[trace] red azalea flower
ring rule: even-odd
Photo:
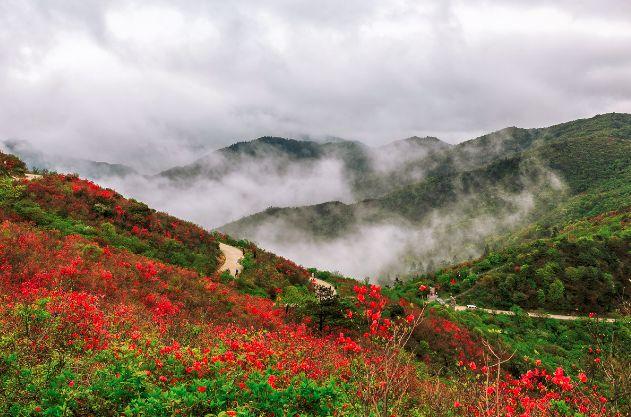
[[[198,392],[202,393],[206,392],[207,389],[206,386],[198,386],[197,389]]]

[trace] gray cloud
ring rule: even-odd
[[[175,2],[87,1],[42,1],[6,0],[0,4],[0,138],[27,139],[46,151],[57,150],[85,158],[127,163],[144,172],[187,162],[202,151],[260,135],[334,135],[379,144],[399,137],[433,135],[455,142],[508,125],[539,126],[609,111],[631,112],[631,5],[623,1],[581,2],[569,1],[392,1],[242,1],[236,2],[191,0]]]

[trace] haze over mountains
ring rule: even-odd
[[[172,168],[156,174],[119,165],[93,162],[41,153],[25,142],[5,141],[4,149],[20,155],[30,166],[67,172],[75,172],[120,190],[125,194],[151,203],[157,207],[195,221],[210,229],[272,206],[286,206],[307,205],[336,200],[350,202],[383,194],[395,186],[416,181],[423,175],[423,168],[412,164],[437,150],[450,146],[434,138],[410,138],[379,147],[370,147],[361,143],[338,139],[320,142],[268,137],[264,137],[251,141],[237,143],[210,153],[187,165]],[[399,168],[407,163],[411,168],[404,172]]]
[[[412,137],[373,148],[356,141],[339,140],[319,142],[270,137],[236,143],[203,156],[187,165],[175,167],[156,174],[138,172],[125,166],[44,155],[20,142],[5,142],[5,147],[22,157],[31,166],[77,172],[167,212],[196,222],[207,228],[217,228],[258,243],[296,261],[357,276],[374,275],[386,270],[390,276],[412,270],[424,271],[445,263],[478,256],[483,250],[488,236],[513,230],[541,214],[556,210],[569,198],[591,190],[612,178],[628,175],[631,155],[631,116],[624,114],[608,114],[545,128],[527,129],[511,127],[452,146],[433,137]]]

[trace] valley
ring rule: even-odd
[[[464,408],[496,413],[497,408],[555,410],[561,400],[566,408],[603,416],[621,415],[629,411],[629,278],[631,274],[631,150],[630,115],[611,114],[542,129],[502,131],[451,147],[444,145],[421,158],[422,179],[349,204],[329,202],[314,206],[268,209],[213,232],[75,175],[36,170],[34,174],[17,156],[2,154],[0,200],[1,341],[0,346],[0,414],[35,415],[44,410],[51,415],[170,415],[174,414],[226,416],[319,415],[462,415]],[[347,251],[330,240],[368,225],[383,223],[408,230],[398,237],[413,247],[403,250],[396,240],[386,240],[384,248],[401,267],[370,278],[302,266],[265,249],[248,234],[273,218],[274,229],[293,246],[298,238],[321,239],[322,249],[313,253],[326,263],[328,249],[365,263],[381,253]],[[312,158],[318,146],[295,141],[289,149],[301,158]],[[430,287],[435,289],[446,305],[426,299]],[[434,233],[435,243],[424,247],[423,234]],[[487,392],[497,393],[497,403],[486,403]],[[289,239],[285,228],[302,230]],[[388,173],[382,184],[401,174]],[[250,150],[248,142],[234,148]],[[526,392],[531,403],[520,402]],[[274,147],[286,141],[273,139]],[[167,175],[184,175],[181,169]],[[384,401],[394,395],[396,404]],[[454,296],[455,308],[447,306]]]

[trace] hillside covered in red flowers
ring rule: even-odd
[[[50,174],[31,180],[22,179],[25,168],[11,156],[2,155],[5,168],[0,183],[0,416],[269,416],[621,416],[628,408],[624,384],[606,376],[625,367],[603,351],[613,330],[623,343],[629,340],[629,327],[617,322],[615,330],[595,319],[583,324],[592,339],[585,346],[585,360],[566,367],[552,359],[518,358],[506,341],[489,339],[482,330],[441,310],[386,297],[379,286],[355,283],[335,294],[310,284],[310,271],[246,242],[240,242],[180,220],[74,176]],[[240,246],[245,252],[243,273],[238,277],[216,273],[221,261],[220,241]]]

